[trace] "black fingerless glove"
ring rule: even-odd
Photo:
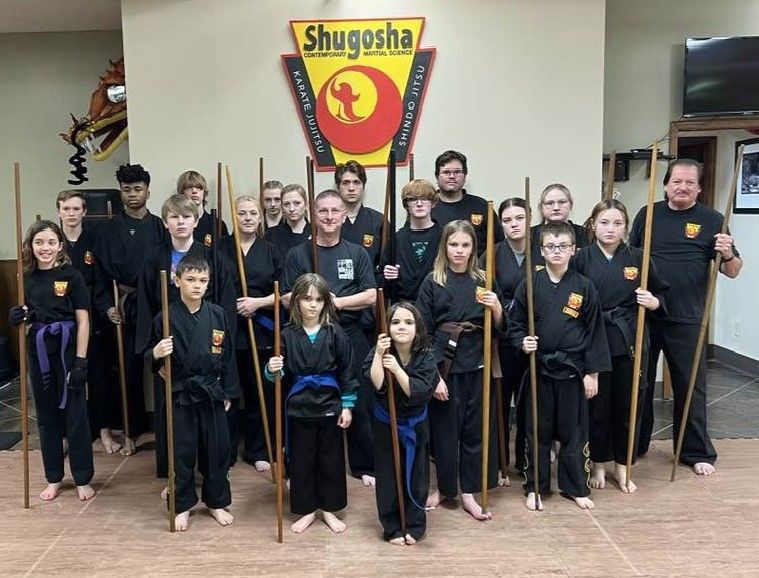
[[[69,387],[73,389],[84,389],[87,381],[87,368],[88,364],[86,358],[76,357],[70,373],[69,382]]]
[[[15,306],[10,308],[8,318],[8,322],[12,327],[16,327],[20,324],[26,319],[29,312],[22,306]]]

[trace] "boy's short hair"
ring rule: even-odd
[[[266,190],[283,189],[283,185],[280,181],[276,180],[270,180],[263,183],[263,189],[261,190]]]
[[[161,210],[162,219],[165,221],[169,213],[173,213],[177,215],[182,215],[191,214],[197,220],[199,216],[197,207],[192,200],[181,194],[172,194],[163,204]]]
[[[144,182],[148,187],[150,183],[150,175],[140,164],[128,164],[124,165],[121,165],[115,174],[117,181],[121,184],[131,184],[140,182]]]
[[[542,247],[547,236],[556,236],[567,235],[570,239],[572,244],[576,243],[575,234],[573,228],[569,223],[561,221],[552,221],[554,222],[549,222],[543,225],[540,234],[540,243]]]
[[[343,164],[338,164],[335,171],[334,176],[335,185],[339,187],[343,177],[346,172],[350,172],[356,174],[360,181],[365,186],[367,181],[367,177],[365,169],[360,163],[354,160],[350,160]]]
[[[82,201],[83,207],[86,211],[87,206],[87,202],[86,197],[84,193],[80,191],[70,190],[66,190],[59,193],[56,198],[56,208],[60,210],[61,203],[65,202],[73,198],[80,198]]]
[[[408,200],[417,199],[430,200],[434,205],[438,198],[436,189],[432,183],[424,179],[414,179],[403,186],[401,193],[402,206],[407,209]]]
[[[185,255],[179,262],[176,267],[175,276],[178,278],[183,276],[187,271],[197,271],[203,273],[210,273],[210,266],[204,257],[196,255]]]

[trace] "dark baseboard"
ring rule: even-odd
[[[744,356],[733,351],[710,343],[707,347],[707,359],[714,360],[751,375],[759,375],[759,360],[754,359]]]

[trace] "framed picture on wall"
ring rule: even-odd
[[[736,141],[736,159],[740,145],[744,145],[743,158],[737,180],[737,188],[734,205],[734,213],[739,214],[759,214],[759,138],[740,141]]]

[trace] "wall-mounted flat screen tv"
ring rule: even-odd
[[[686,40],[683,112],[683,116],[697,116],[759,113],[759,37],[716,37],[712,38],[691,38]]]

